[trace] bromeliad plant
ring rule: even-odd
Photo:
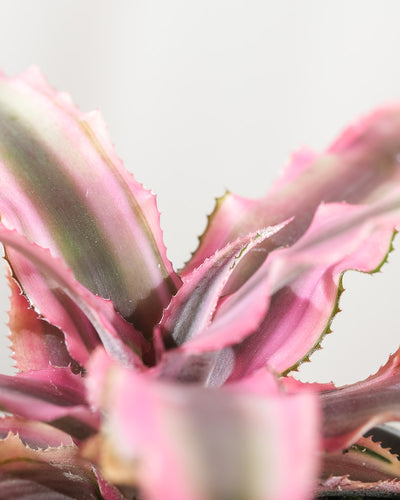
[[[321,156],[305,150],[297,154],[264,199],[250,200],[228,193],[218,200],[196,252],[179,274],[166,257],[155,199],[122,167],[98,113],[82,114],[65,94],[55,92],[34,67],[17,78],[0,77],[0,239],[4,246],[11,291],[10,336],[17,372],[15,376],[0,375],[0,407],[8,414],[0,422],[0,498],[39,498],[179,500],[298,500],[344,491],[360,495],[373,492],[400,494],[400,463],[393,451],[380,444],[378,433],[364,438],[366,432],[378,424],[400,418],[400,350],[377,373],[361,383],[339,388],[332,385],[302,384],[290,376],[320,345],[338,307],[343,272],[349,268],[371,273],[379,268],[389,251],[396,226],[400,223],[400,106],[381,109],[350,128]]]

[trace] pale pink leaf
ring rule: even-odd
[[[85,455],[98,462],[105,478],[118,484],[136,485],[147,500],[158,500],[161,492],[165,500],[218,500],[222,498],[241,498],[263,500],[304,500],[310,497],[316,472],[318,443],[318,411],[315,399],[309,394],[285,396],[275,393],[267,397],[231,389],[213,389],[155,381],[146,376],[113,364],[108,366],[108,375],[99,379],[104,383],[103,392],[97,391],[97,406],[106,412],[101,434],[88,443]],[[99,355],[92,362],[91,367],[95,384],[100,370],[96,364],[103,366],[103,353]],[[289,470],[291,481],[287,480]]]

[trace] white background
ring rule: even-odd
[[[68,90],[83,111],[100,108],[109,126],[110,134],[125,164],[145,186],[157,193],[169,258],[179,267],[190,255],[214,205],[214,197],[223,193],[225,188],[245,196],[261,196],[289,158],[291,152],[304,144],[322,151],[347,123],[376,106],[400,98],[400,1],[338,0],[282,0],[278,1],[259,0],[116,0],[0,0],[0,67],[8,74],[16,74],[32,63],[38,64],[51,83],[61,90]],[[334,332],[324,343],[324,350],[313,357],[312,363],[301,370],[303,378],[342,383],[363,378],[380,366],[400,342],[400,255],[393,254],[383,274],[373,277],[348,274],[345,283],[348,290],[341,303],[344,310],[334,323]],[[2,371],[9,371],[8,353],[2,348]],[[1,289],[1,302],[6,311],[8,293],[5,286]],[[4,325],[1,332],[4,338],[8,329]]]

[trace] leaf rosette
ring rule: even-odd
[[[0,488],[14,498],[25,498],[26,490],[44,498],[89,498],[121,499],[125,498],[187,500],[300,500],[344,490],[354,492],[398,492],[399,466],[395,451],[386,449],[373,437],[362,436],[377,424],[400,419],[398,353],[394,354],[380,371],[366,380],[346,387],[300,383],[290,374],[319,347],[338,308],[344,271],[351,269],[372,273],[384,262],[400,220],[400,106],[384,107],[350,127],[322,154],[300,150],[264,198],[251,200],[229,193],[219,199],[191,260],[178,273],[167,259],[155,197],[129,174],[116,154],[99,113],[81,114],[67,94],[53,90],[35,67],[15,78],[0,77],[0,240],[4,246],[11,292],[9,322],[10,336],[17,373],[13,376],[0,375],[0,408],[9,415],[0,422]]]

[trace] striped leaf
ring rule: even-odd
[[[55,427],[64,431],[79,440],[83,439],[96,432],[98,425],[98,418],[87,406],[84,390],[83,380],[80,375],[75,375],[67,368],[59,368],[51,367],[46,369],[30,372],[25,372],[14,376],[0,375],[0,406],[1,410],[26,418],[50,423]]]
[[[273,238],[274,247],[291,245],[303,235],[309,226],[319,205],[328,202],[347,202],[351,204],[367,204],[389,195],[399,185],[400,179],[399,157],[400,149],[400,106],[391,106],[377,111],[348,128],[337,141],[322,154],[318,155],[307,150],[303,150],[296,154],[282,175],[265,197],[258,199],[248,199],[229,193],[218,201],[205,232],[200,239],[200,245],[183,271],[183,275],[189,273],[220,248],[240,237],[264,227],[272,226],[293,218],[293,222]],[[247,264],[247,275],[251,275],[265,260],[265,255],[253,255],[252,265]],[[229,283],[232,289],[238,288],[245,279],[245,275],[237,275],[238,281]],[[267,241],[267,250],[271,250],[271,242]]]
[[[26,279],[25,291],[31,298],[31,293],[37,297],[36,304],[37,308],[52,324],[56,326],[64,333],[67,346],[72,357],[84,366],[91,352],[102,343],[110,354],[114,356],[122,362],[141,367],[142,363],[139,355],[147,347],[143,337],[114,310],[112,303],[92,293],[77,281],[61,259],[53,257],[48,251],[37,245],[31,243],[23,236],[14,230],[9,230],[0,223],[0,241],[13,250],[16,255],[21,255],[25,262],[24,275]]]
[[[16,363],[16,368],[20,371],[38,370],[47,368],[50,366],[70,366],[76,372],[82,371],[82,367],[69,355],[63,332],[52,324],[42,318],[32,309],[28,300],[23,294],[15,280],[9,276],[9,284],[11,292],[10,301],[9,324],[12,356]]]
[[[143,188],[123,167],[107,135],[106,128],[98,113],[83,114],[73,104],[68,96],[54,91],[36,69],[32,68],[15,79],[0,77],[0,180],[2,187],[0,202],[2,222],[63,259],[73,271],[76,278],[92,292],[112,301],[116,309],[139,329],[149,336],[154,324],[160,319],[162,311],[179,285],[179,280],[166,257],[154,196]],[[15,274],[24,289],[28,278],[24,274],[25,259],[11,249],[7,253]],[[35,302],[36,294],[29,293],[30,301]]]
[[[236,292],[225,296],[216,309],[211,322],[194,336],[175,349],[168,351],[164,356],[163,376],[171,377],[171,373],[192,381],[213,380],[213,384],[220,385],[229,377],[230,381],[237,380],[264,366],[269,366],[277,372],[285,372],[308,355],[318,344],[335,307],[342,273],[347,269],[374,270],[385,257],[392,240],[394,228],[400,220],[400,196],[396,195],[382,202],[363,207],[344,204],[327,204],[320,207],[311,225],[303,237],[293,246],[276,250],[270,254],[265,262]],[[206,369],[210,370],[205,378],[201,373]],[[201,272],[202,266],[196,271]]]

